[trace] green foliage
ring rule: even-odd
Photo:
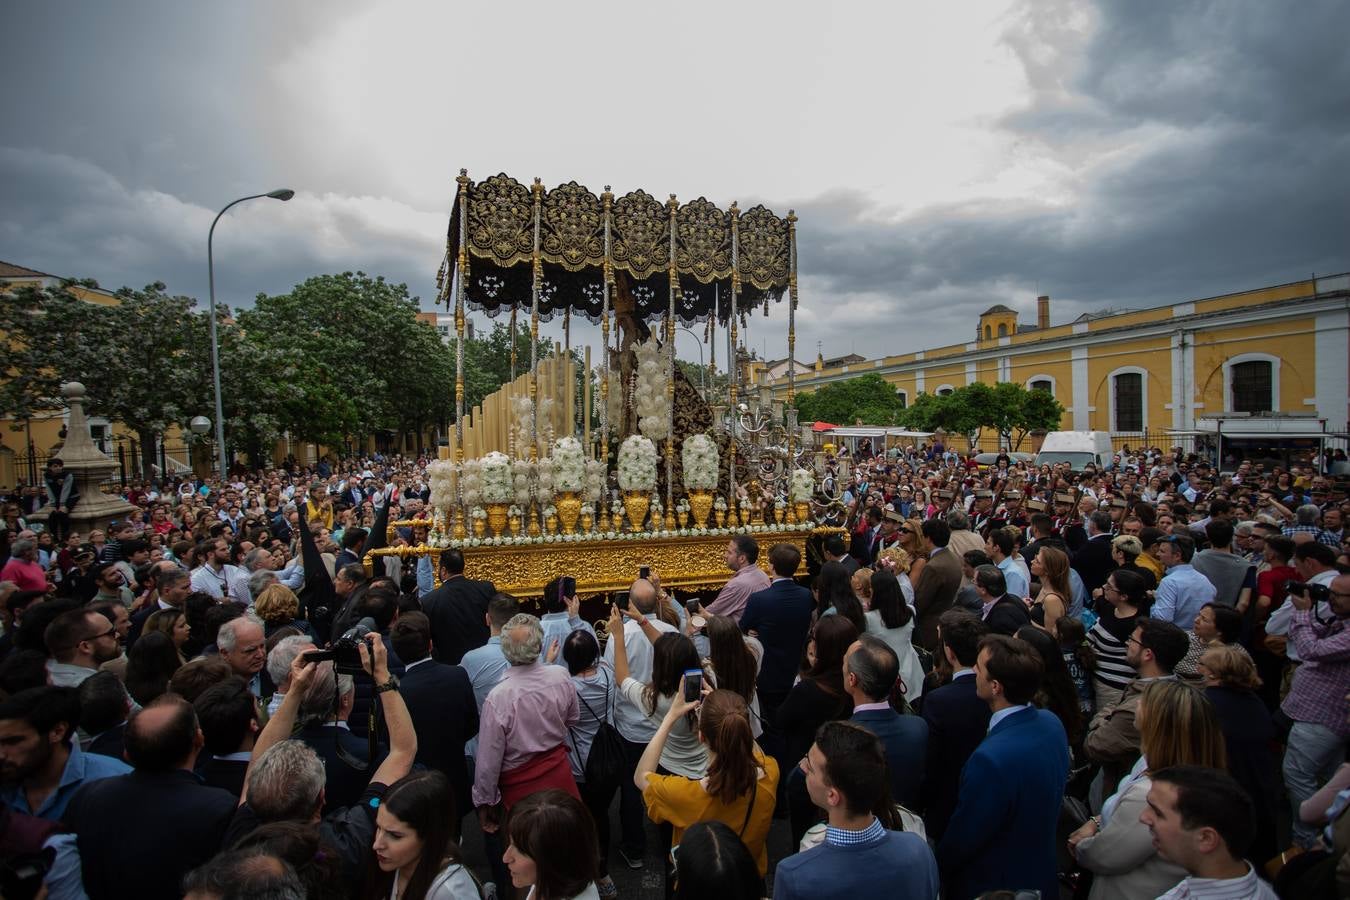
[[[830,383],[815,391],[796,395],[795,402],[801,422],[823,421],[841,425],[899,425],[906,412],[894,388],[878,374],[867,374],[843,381]]]
[[[1052,430],[1057,427],[1064,411],[1063,406],[1046,391],[1030,391],[1016,383],[1002,382],[992,387],[978,381],[942,396],[920,393],[903,417],[903,424],[916,430],[929,431],[941,430],[950,434],[966,434],[974,447],[979,442],[977,433],[986,427],[995,431],[1017,449],[1032,430]]]

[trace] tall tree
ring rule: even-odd
[[[821,421],[845,425],[859,423],[867,425],[898,425],[906,412],[894,388],[879,375],[870,373],[843,381],[830,383],[815,391],[796,395],[795,402],[801,422]]]

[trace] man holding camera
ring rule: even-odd
[[[1303,660],[1295,674],[1292,687],[1281,708],[1292,721],[1283,766],[1285,784],[1294,808],[1293,837],[1295,844],[1309,849],[1317,843],[1318,831],[1302,822],[1297,807],[1325,783],[1345,756],[1345,744],[1350,735],[1350,724],[1345,699],[1350,690],[1350,591],[1350,574],[1334,575],[1325,586],[1311,583],[1291,585],[1288,602],[1293,606],[1289,627],[1289,646]],[[1318,614],[1324,599],[1331,620]]]

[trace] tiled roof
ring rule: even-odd
[[[0,261],[0,278],[50,277],[54,277],[49,274],[24,267]]]

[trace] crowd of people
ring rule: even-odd
[[[589,623],[566,571],[525,602],[477,579],[459,549],[403,562],[390,555],[369,575],[361,560],[389,540],[418,544],[421,530],[388,523],[419,516],[429,499],[424,460],[390,457],[125,487],[133,512],[102,531],[78,532],[79,498],[59,464],[0,506],[0,775],[4,896],[244,898],[619,897],[611,869],[665,861],[655,878],[667,897],[1013,897],[1019,892],[1095,898],[1334,896],[1350,887],[1350,628],[1350,563],[1344,486],[1308,467],[1268,471],[1246,462],[1223,474],[1178,451],[1124,450],[1107,470],[1038,467],[1004,453],[989,467],[939,444],[855,455],[829,472],[816,511],[834,529],[801,546],[733,536],[726,545],[727,584],[702,595],[676,595],[651,571]],[[488,866],[471,866],[461,846],[480,831]]]

